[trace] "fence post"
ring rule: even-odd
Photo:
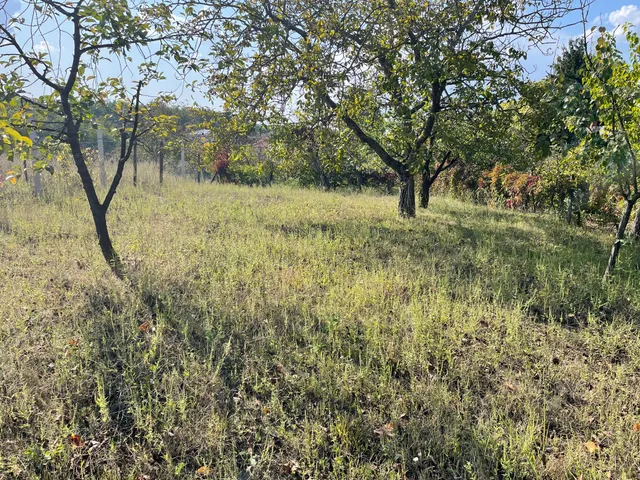
[[[37,170],[34,174],[34,192],[37,198],[42,195],[42,190],[41,171]],[[33,166],[37,162],[36,143],[37,139],[37,135],[35,131],[32,130],[28,133],[32,143],[31,151],[32,163]]]

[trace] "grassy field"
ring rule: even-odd
[[[395,197],[328,193],[280,187],[266,189],[197,184],[170,178],[161,190],[148,182],[141,188],[121,187],[110,214],[112,235],[129,271],[130,283],[117,282],[103,263],[93,232],[86,202],[75,184],[60,184],[42,200],[34,200],[23,187],[5,186],[0,206],[0,478],[44,478],[164,479],[173,478],[267,479],[448,479],[535,478],[566,479],[639,478],[640,423],[640,247],[624,246],[618,276],[606,287],[601,282],[611,235],[568,226],[553,217],[490,209],[439,197],[413,221],[397,219]]]

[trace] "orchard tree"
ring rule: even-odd
[[[203,172],[206,169],[209,158],[207,153],[211,151],[211,130],[206,128],[202,128],[204,124],[190,126],[184,133],[182,141],[187,157],[187,161],[196,171],[197,182],[201,184]]]
[[[31,142],[30,138],[21,134],[20,132],[13,127],[11,119],[8,114],[9,110],[4,102],[0,102],[0,154],[2,154],[9,151],[14,143],[25,143],[30,146]]]
[[[593,53],[585,49],[586,61],[585,86],[598,111],[599,124],[591,128],[591,134],[585,144],[585,151],[596,157],[602,170],[618,187],[618,192],[624,199],[624,206],[604,276],[608,278],[614,271],[627,227],[634,207],[640,197],[638,156],[640,152],[640,68],[640,37],[627,24],[623,29],[629,47],[627,59],[618,48],[615,32],[607,32],[603,26],[599,28],[600,35],[597,39]]]
[[[10,110],[8,102],[0,102],[0,155],[5,154],[10,161],[13,161],[18,153],[22,150],[21,145],[32,146],[32,142],[29,137],[21,134],[13,125],[16,120],[15,116],[9,115]],[[0,187],[4,180],[8,180],[12,183],[16,183],[19,174],[13,171],[9,171],[5,179],[0,171]]]
[[[275,174],[275,164],[272,158],[267,153],[269,142],[270,131],[262,125],[258,124],[252,115],[235,115],[230,112],[214,112],[210,110],[202,109],[200,122],[192,125],[186,130],[186,139],[187,150],[190,154],[191,163],[198,169],[198,179],[202,171],[208,170],[212,175],[211,181],[230,182],[230,181],[250,184],[271,185]]]
[[[158,2],[150,5],[124,0],[88,0],[68,1],[46,0],[22,0],[22,11],[0,26],[0,98],[20,100],[24,106],[24,116],[30,115],[36,129],[68,144],[89,205],[102,254],[114,273],[122,279],[125,273],[121,260],[112,243],[107,224],[107,214],[121,180],[124,167],[131,154],[138,133],[141,93],[144,86],[162,76],[158,71],[157,57],[149,52],[161,49],[181,60],[181,45],[164,43],[176,36],[171,9]],[[91,119],[91,108],[94,103],[106,103],[115,99],[128,105],[120,114],[120,146],[116,172],[104,197],[100,200],[80,142],[80,126]],[[125,64],[133,61],[131,49],[138,49],[136,53],[144,58],[138,65],[137,79],[126,82],[124,72],[118,72],[113,76],[100,76],[100,71],[106,62],[120,61]],[[44,90],[45,94],[37,97],[30,92]],[[43,37],[45,31],[54,31],[54,35]],[[7,0],[0,0],[0,7],[4,8]],[[54,121],[40,119],[54,117]]]
[[[209,22],[204,8],[197,23],[215,41],[213,53],[221,59],[211,77],[212,91],[224,98],[230,108],[251,110],[266,116],[303,97],[316,98],[332,109],[357,138],[397,174],[400,182],[399,214],[404,217],[415,216],[414,174],[423,173],[433,176],[433,157],[429,152],[431,140],[439,131],[438,118],[443,111],[452,112],[498,104],[502,98],[512,97],[521,70],[519,63],[527,54],[520,44],[538,45],[550,39],[550,31],[558,27],[557,21],[571,9],[571,0],[527,0],[520,2],[462,0],[458,1],[375,0],[367,1],[345,0],[326,2],[307,0],[221,0],[225,19]],[[196,0],[190,3],[202,6],[219,6],[216,0]]]
[[[442,112],[439,119],[440,125],[440,135],[430,141],[429,154],[435,167],[430,173],[424,172],[422,176],[423,187],[420,191],[420,204],[424,209],[428,206],[430,198],[430,187],[442,173],[453,168],[462,168],[469,174],[478,179],[483,171],[493,168],[496,163],[511,165],[523,159],[523,152],[519,139],[519,125],[514,103],[498,105],[492,109],[486,108],[481,110],[471,109],[459,112]]]
[[[580,214],[579,192],[584,189],[588,177],[593,174],[593,162],[578,152],[580,144],[588,133],[588,126],[597,121],[598,113],[585,86],[585,39],[571,40],[553,64],[552,72],[543,80],[529,83],[523,94],[523,101],[527,106],[528,130],[533,137],[531,141],[534,155],[538,160],[537,171],[556,185],[552,190],[558,202],[558,207],[566,207],[566,221],[572,224],[574,213]]]
[[[174,114],[173,110],[168,103],[175,98],[171,95],[164,95],[156,98],[142,109],[140,113],[140,129],[135,147],[139,143],[148,151],[151,153],[158,163],[159,182],[162,186],[164,180],[165,158],[167,151],[171,151],[178,129],[178,116]],[[137,185],[137,155],[134,155],[134,185]]]
[[[298,110],[291,119],[283,115],[272,121],[272,128],[274,132],[271,153],[278,158],[282,169],[292,177],[297,177],[304,185],[310,178],[317,185],[325,190],[329,190],[335,186],[335,174],[341,170],[340,163],[343,157],[339,152],[339,130],[336,125],[335,118],[335,113],[321,102],[300,101]]]

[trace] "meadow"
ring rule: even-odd
[[[439,196],[413,220],[398,219],[395,196],[322,192],[285,187],[257,188],[198,183],[169,176],[161,188],[147,174],[140,188],[121,185],[109,215],[112,235],[128,271],[128,281],[116,280],[100,255],[86,201],[74,180],[49,183],[43,199],[35,199],[24,185],[5,185],[0,196],[0,478],[40,479],[82,478],[121,479],[217,478],[222,479],[463,479],[522,478],[565,479],[640,478],[640,248],[626,244],[615,277],[606,285],[601,280],[613,234],[609,230],[568,226],[555,216],[494,209]]]

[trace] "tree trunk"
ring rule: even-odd
[[[78,173],[81,179],[84,191],[88,201],[94,222],[94,226],[102,253],[113,273],[120,279],[124,278],[124,269],[119,257],[112,244],[108,230],[106,220],[106,211],[99,202],[93,183],[92,179],[83,156],[76,126],[72,125],[67,127],[70,147]]]
[[[118,278],[123,279],[124,277],[124,268],[120,258],[112,244],[109,233],[106,220],[106,211],[102,206],[95,209],[92,207],[91,209],[99,244],[104,258],[111,268],[113,272]]]
[[[625,208],[619,224],[614,243],[612,247],[609,259],[604,276],[605,280],[611,276],[614,270],[625,233],[636,199],[627,199],[625,202]]]
[[[427,172],[423,172],[421,180],[420,199],[420,208],[428,208],[430,197],[430,191],[431,183],[430,172],[426,171]]]
[[[389,195],[393,194],[393,191],[394,183],[393,179],[390,178],[386,180],[386,186],[387,194]]]
[[[358,191],[361,192],[364,184],[363,175],[361,171],[358,171],[357,174],[357,183]]]
[[[137,149],[137,140],[136,140],[133,147],[133,183],[134,187],[138,187],[137,178],[138,169],[137,171],[138,164]]]
[[[121,178],[125,163],[131,153],[131,145],[127,151],[125,127],[121,132],[121,153],[115,175],[103,202],[98,199],[93,180],[87,166],[80,142],[79,132],[80,120],[75,121],[69,97],[73,84],[68,83],[66,88],[60,90],[60,102],[66,120],[65,131],[68,143],[90,207],[99,244],[104,257],[112,271],[120,280],[125,278],[124,268],[119,257],[112,244],[107,227],[106,215]],[[136,93],[134,126],[132,130],[132,141],[135,141],[138,123],[139,99],[142,82],[140,82]],[[77,25],[75,25],[76,33],[74,38],[78,38]],[[75,78],[75,74],[72,69],[71,78]],[[78,47],[76,42],[76,56]]]
[[[400,187],[399,210],[399,215],[404,218],[410,218],[415,217],[416,213],[415,198],[415,183],[414,176],[410,174],[405,175],[400,177]]]
[[[321,176],[322,186],[325,191],[327,191],[331,189],[331,184],[330,177],[322,172],[320,174]]]
[[[566,222],[569,224],[573,223],[572,222],[573,208],[574,198],[574,191],[570,189],[568,199],[568,203],[566,215]]]
[[[635,218],[632,229],[632,234],[636,240],[640,240],[640,205],[636,211]]]
[[[164,165],[164,143],[162,142],[160,143],[159,160],[159,181],[162,186],[163,181]]]

